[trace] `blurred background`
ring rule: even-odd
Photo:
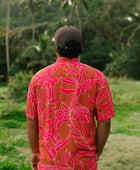
[[[140,42],[140,0],[50,0],[0,0],[0,163],[0,169],[14,170],[18,169],[30,169],[30,152],[26,134],[26,120],[25,113],[26,99],[28,87],[31,77],[39,70],[55,62],[56,58],[54,40],[55,31],[60,27],[66,25],[72,25],[78,27],[83,36],[83,52],[80,58],[81,62],[92,66],[102,71],[107,76],[112,92],[117,117],[113,117],[112,124],[111,134],[103,154],[98,164],[100,170],[139,170],[139,165],[140,149],[139,145],[140,141],[140,119],[139,115],[140,111]]]

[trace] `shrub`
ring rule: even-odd
[[[132,42],[126,49],[124,53],[124,55],[128,56],[127,57],[127,60],[125,64],[128,75],[130,77],[134,78],[136,80],[140,80],[140,41],[138,40],[136,40]]]
[[[15,76],[10,77],[10,81],[8,85],[9,97],[13,99],[14,101],[18,102],[22,102],[26,101],[28,88],[30,81],[33,75],[32,72],[26,73],[28,72],[20,72],[14,75]]]
[[[113,62],[106,64],[105,71],[104,69],[104,74],[109,76],[112,77],[120,77],[128,75],[127,74],[127,72],[124,66],[125,64],[125,59],[126,61],[125,57],[120,57],[116,58]]]
[[[139,40],[135,40],[126,46],[122,52],[121,56],[120,57],[116,57],[112,63],[107,64],[105,69],[104,72],[106,75],[111,76],[118,77],[122,76],[126,76],[130,78],[132,78],[136,80],[140,80],[140,68],[139,70],[140,62],[140,42]]]

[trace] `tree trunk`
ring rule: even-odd
[[[34,42],[35,38],[35,26],[34,22],[35,18],[34,19],[34,14],[32,12],[32,39]]]
[[[79,0],[76,0],[75,9],[76,14],[78,18],[79,29],[81,33],[82,32],[82,28],[81,19],[79,11],[80,7],[80,3]]]
[[[6,56],[7,70],[7,78],[9,82],[9,69],[10,65],[9,50],[9,32],[10,26],[9,25],[10,13],[10,9],[9,0],[4,0],[5,5],[6,9],[6,34],[5,38],[6,44]]]
[[[34,4],[33,0],[30,0],[30,6],[31,10],[32,24],[32,40],[36,39],[35,38],[35,26],[34,22],[35,22],[34,9]]]

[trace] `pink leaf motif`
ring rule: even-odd
[[[58,132],[56,135],[56,141],[58,142],[60,138],[60,134]]]
[[[45,141],[45,147],[47,152],[50,159],[53,159],[53,155],[51,151],[50,150],[49,146]]]
[[[88,159],[86,159],[86,162],[90,170],[92,167],[92,162]]]
[[[108,110],[108,105],[109,107],[108,103],[103,104],[96,107],[99,109],[103,109],[107,108]]]
[[[83,142],[75,141],[76,144],[81,147],[85,148],[90,149],[88,145],[87,144]]]
[[[75,133],[71,131],[70,132],[71,137],[76,138],[77,139],[82,137],[80,135]]]
[[[62,102],[62,107],[63,105],[64,109],[69,110],[69,107],[66,103]]]
[[[69,126],[73,129],[78,132],[82,132],[81,131],[80,129],[79,126],[72,124],[67,125]]]
[[[52,147],[54,147],[55,149],[55,145],[52,141]]]
[[[83,78],[85,76],[85,72],[84,69],[80,68],[80,73]]]
[[[61,87],[60,86],[61,91],[66,94],[70,94],[76,91],[75,89],[65,89]]]
[[[48,91],[46,89],[43,95],[43,102],[46,103],[47,95]]]
[[[78,98],[77,94],[76,94],[72,96],[70,100],[70,104],[72,104],[76,99],[76,102]]]
[[[55,132],[55,128],[54,127],[53,122],[50,121],[49,126],[49,128],[48,133],[45,129],[44,127],[44,131],[42,133],[45,139],[48,140],[52,139],[53,136]]]
[[[108,90],[105,90],[105,91],[101,93],[101,94],[97,99],[97,104],[102,100],[103,100],[106,95],[108,94]]]
[[[70,168],[66,165],[64,165],[58,161],[57,162],[58,166],[63,169],[65,169]]]
[[[54,91],[53,87],[50,87],[50,98],[53,98],[54,96]]]
[[[75,157],[70,153],[69,154],[72,164],[73,169],[75,166],[76,168],[77,162],[77,161]]]
[[[64,164],[67,164],[67,148],[63,154],[63,160]]]
[[[52,151],[56,157],[56,153],[57,153],[55,149],[53,148],[52,147]]]
[[[80,74],[81,75],[77,76],[77,80],[79,84],[80,83],[82,79],[82,75]]]
[[[68,143],[69,137],[66,138],[60,141],[56,144],[56,150],[58,151]]]
[[[94,150],[89,152],[85,151],[76,151],[76,154],[79,156],[83,157],[88,156],[95,157],[95,148],[93,148]]]
[[[59,97],[55,98],[57,99],[51,100],[49,104],[57,104],[60,100],[60,95]]]
[[[78,170],[84,170],[84,167],[82,162],[80,160],[80,169]]]
[[[74,109],[82,106],[80,105],[82,104],[76,103],[78,104],[73,105],[72,109]]]
[[[85,138],[88,132],[87,128],[83,122],[82,123],[82,129],[83,135]]]
[[[68,68],[64,69],[73,75],[76,75],[78,73],[76,71]]]
[[[93,142],[93,137],[91,133],[89,139],[89,144],[92,144]]]
[[[95,104],[95,99],[89,95],[88,94],[88,99],[90,103],[94,106]]]
[[[62,81],[66,83],[71,84],[75,86],[76,86],[76,85],[75,81],[69,78],[61,78]]]
[[[44,118],[50,113],[54,111],[56,107],[57,106],[49,108],[48,108],[43,115]]]

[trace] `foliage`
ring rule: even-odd
[[[112,77],[125,77],[127,74],[126,67],[125,67],[127,59],[125,58],[127,57],[121,56],[120,56],[116,58],[113,62],[106,64],[105,71],[104,69],[104,74],[109,76]]]
[[[0,81],[5,80],[6,80],[6,73],[7,75],[6,65],[5,50],[5,30],[4,29],[0,27],[0,50],[1,48],[0,55]]]
[[[10,40],[10,76],[20,71],[32,69],[35,72],[55,60],[55,50],[54,45],[51,41],[57,28],[66,25],[72,25],[82,27],[83,41],[83,52],[81,56],[81,61],[103,71],[106,65],[106,71],[107,75],[118,76],[124,75],[138,79],[139,73],[135,68],[133,72],[137,72],[137,75],[132,75],[128,69],[124,67],[124,62],[129,65],[125,67],[131,66],[139,62],[138,55],[135,53],[139,43],[138,41],[131,43],[132,37],[139,37],[136,33],[138,29],[140,20],[139,1],[137,0],[96,0],[92,1],[88,0],[57,0],[47,1],[43,6],[35,3],[33,8],[31,1],[22,0],[24,1],[23,5],[30,9],[40,8],[38,11],[34,10],[34,19],[35,41],[31,43],[32,35],[31,16],[27,14],[25,10],[19,10],[19,0],[13,0],[10,4],[11,8],[10,25],[11,30],[9,38]],[[6,80],[6,76],[5,43],[5,29],[0,29],[1,36],[0,41],[0,49],[2,49],[0,53],[0,80]],[[4,20],[5,12],[4,4],[0,3],[0,16],[1,27],[5,26]],[[46,50],[42,52],[37,50],[35,46],[40,48],[40,41],[47,45]],[[20,11],[25,12],[23,16],[20,16]],[[48,43],[47,41],[44,32],[47,32]],[[135,56],[136,61],[132,60],[132,55]],[[45,12],[40,15],[39,11],[43,10]],[[42,1],[34,1],[38,3],[43,2]],[[43,36],[41,41],[41,33]],[[112,54],[113,58],[109,55]],[[130,62],[125,62],[129,60]]]
[[[27,64],[26,68],[29,70],[30,69],[34,72],[36,72],[44,67],[45,67],[53,63],[54,62],[56,57],[55,52],[54,43],[53,43],[48,35],[42,35],[42,33],[39,37],[39,43],[35,42],[31,42],[31,43],[23,52],[21,57],[25,59],[23,60],[29,61],[25,64]]]
[[[10,29],[13,30],[19,27],[30,26],[32,21],[31,17],[32,16],[28,14],[30,13],[24,11],[25,13],[23,14],[23,8],[22,10],[19,6],[19,0],[14,0],[10,1]],[[35,23],[42,23],[47,21],[50,22],[56,22],[58,18],[59,15],[60,17],[60,4],[57,2],[53,3],[53,5],[52,6],[47,4],[47,2],[43,5],[43,9],[41,8],[42,13],[41,13],[36,10],[35,15]],[[1,4],[0,2],[0,19],[1,27],[5,27],[6,24],[5,19],[5,7],[3,2],[3,0]],[[39,6],[37,6],[35,7],[39,8],[40,4]],[[22,12],[23,15],[21,15]]]
[[[14,75],[15,76],[10,77],[10,81],[8,87],[9,90],[8,91],[11,99],[12,99],[18,102],[25,101],[26,101],[28,88],[30,80],[33,75],[32,72],[27,73],[25,72],[20,72]]]
[[[112,46],[105,38],[95,35],[93,37],[93,33],[89,32],[89,34],[86,30],[86,27],[84,31],[85,32],[86,32],[83,37],[83,52],[81,56],[81,61],[84,63],[94,67],[102,71],[104,70],[105,65],[111,61],[112,61],[111,57],[109,55],[110,51],[111,53]]]
[[[137,40],[135,40],[132,44],[127,47],[126,48],[122,56],[122,57],[126,57],[125,68],[129,77],[131,77],[137,80],[140,80],[140,66],[139,68],[140,64],[140,40],[135,41]]]
[[[136,80],[140,80],[140,71],[139,67],[140,63],[140,47],[139,49],[140,43],[140,39],[139,41],[140,35],[140,29],[139,24],[136,28],[136,25],[133,29],[133,31],[131,28],[131,35],[129,31],[129,33],[130,35],[126,45],[125,44],[125,48],[122,48],[121,52],[117,54],[118,56],[119,57],[114,57],[114,61],[111,63],[106,65],[106,69],[105,69],[104,73],[110,76],[117,76],[115,77],[125,76],[136,79]]]

